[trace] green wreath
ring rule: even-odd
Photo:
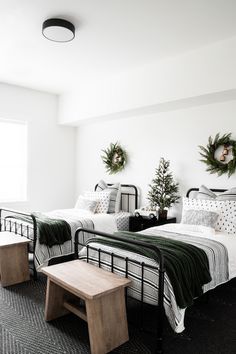
[[[219,132],[213,140],[211,136],[209,138],[207,147],[199,146],[201,150],[200,155],[204,158],[200,160],[208,166],[206,170],[212,174],[216,173],[220,176],[225,173],[230,177],[235,171],[236,167],[236,141],[231,139],[231,133],[224,134],[221,138]],[[223,150],[220,159],[221,161],[215,158],[215,151],[221,146],[223,146]],[[228,153],[230,149],[232,152],[232,159],[227,163],[220,162],[225,160],[225,157]]]
[[[112,144],[114,143],[111,143],[109,148],[106,149],[101,151],[105,153],[101,157],[105,165],[106,169],[109,174],[114,174],[124,169],[125,165],[127,161],[127,155],[125,150],[121,148],[121,147],[118,143]]]

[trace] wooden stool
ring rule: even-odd
[[[68,262],[59,264],[43,268],[42,272],[48,276],[47,287],[45,310],[45,320],[49,321],[71,312],[88,322],[90,345],[92,354],[105,354],[129,340],[126,312],[124,290],[126,286],[130,285],[131,281],[80,260],[75,260]],[[85,308],[79,308],[80,303],[79,299],[85,300]]]
[[[20,236],[11,232],[0,232],[0,274],[1,284],[3,287],[19,283],[26,281],[30,279],[28,260],[28,253],[27,246],[30,240],[25,237]]]

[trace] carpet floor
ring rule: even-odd
[[[85,354],[90,353],[87,324],[72,314],[48,323],[44,322],[44,307],[46,284],[45,276],[40,276],[38,281],[32,281],[5,288],[0,287],[0,354]],[[236,279],[210,292],[209,301],[205,295],[186,311],[186,332],[182,335],[175,335],[166,321],[164,335],[164,354],[236,354]],[[130,341],[111,352],[118,354],[152,354],[155,347],[155,335],[139,331],[137,327],[138,320],[137,316],[138,310],[137,303],[130,301],[128,308]],[[145,306],[145,322],[149,328],[155,329],[155,312],[151,306]],[[136,323],[135,327],[132,323]]]

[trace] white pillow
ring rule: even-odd
[[[232,201],[228,200],[224,201],[214,200],[195,199],[184,197],[183,200],[183,211],[192,209],[197,210],[204,210],[216,212],[219,214],[218,221],[217,219],[215,230],[225,232],[231,234],[236,234],[236,201]]]
[[[98,200],[89,199],[84,197],[80,195],[77,200],[75,207],[77,209],[81,209],[89,211],[94,214],[98,203]]]
[[[111,191],[105,191],[103,192],[85,192],[84,197],[93,200],[97,200],[97,206],[95,212],[96,213],[108,213],[110,199]]]
[[[110,200],[108,213],[118,213],[120,210],[120,204],[121,192],[121,188],[120,183],[112,184],[114,185],[109,186],[102,180],[100,180],[97,186],[96,191],[111,191]]]

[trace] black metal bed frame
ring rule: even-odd
[[[138,245],[154,250],[159,260],[158,266],[157,267],[134,260],[127,257],[123,257],[112,252],[108,252],[104,250],[95,248],[89,245],[86,245],[87,250],[86,261],[89,262],[89,250],[94,250],[98,252],[98,258],[97,263],[100,268],[103,264],[101,257],[102,253],[109,255],[111,258],[110,271],[114,272],[115,268],[114,263],[114,258],[122,259],[125,263],[125,268],[123,272],[125,277],[129,277],[129,264],[133,263],[139,265],[141,268],[141,293],[140,297],[141,315],[143,317],[144,291],[144,274],[145,268],[153,269],[157,270],[159,276],[158,277],[157,286],[158,292],[157,296],[158,304],[157,332],[157,353],[162,353],[162,342],[164,309],[164,273],[165,275],[164,258],[162,253],[158,247],[140,241],[128,240],[125,241],[131,244]],[[0,231],[4,231],[7,230],[28,238],[33,241],[33,257],[34,259],[34,254],[37,236],[37,222],[34,215],[6,208],[0,208]],[[78,228],[75,234],[74,247],[74,257],[79,258],[79,246],[85,247],[84,232],[90,234],[123,241],[124,239],[113,235],[84,228]],[[32,219],[32,227],[28,225],[26,226],[10,219],[9,220],[3,217],[3,212],[11,215],[16,214],[31,217]],[[138,191],[136,186],[127,184],[120,185],[125,188],[129,188],[133,189],[133,193],[121,192],[121,195],[127,197],[127,207],[130,208],[130,197],[134,197],[134,206],[136,210],[138,206]],[[186,196],[189,197],[191,193],[199,190],[199,188],[192,188],[187,191]],[[218,193],[226,191],[226,189],[214,189],[213,187],[212,191]],[[33,263],[34,279],[37,279],[37,272]],[[33,238],[30,237],[30,229],[33,233]],[[26,228],[26,234],[23,234],[23,228]],[[84,239],[80,243],[80,236]],[[122,197],[121,199],[121,209],[122,207]],[[94,258],[92,261],[95,262]],[[95,188],[96,191],[97,184]]]
[[[86,243],[84,237],[84,232],[95,235],[100,236],[111,239],[119,240],[124,242],[124,239],[113,235],[101,232],[96,231],[92,231],[84,228],[79,228],[75,234],[75,258],[79,258],[79,247],[86,247],[86,262],[92,261],[97,263],[100,268],[103,264],[107,266],[107,263],[104,263],[101,259],[102,253],[111,256],[110,272],[114,272],[114,258],[122,259],[125,263],[125,268],[123,271],[124,276],[128,278],[129,276],[129,262],[137,264],[141,266],[141,293],[140,297],[141,315],[141,324],[143,316],[144,294],[144,269],[147,268],[155,269],[158,273],[157,293],[158,305],[158,312],[156,333],[157,337],[156,349],[156,353],[162,353],[163,331],[164,307],[164,280],[165,270],[164,257],[162,253],[158,247],[140,241],[126,240],[127,243],[129,243],[152,249],[156,252],[159,260],[158,266],[156,267],[132,259],[132,260],[127,257],[123,257],[112,252],[109,252],[102,249],[93,247]],[[90,259],[89,250],[97,251],[98,257],[96,260],[94,257]],[[191,193],[199,190],[199,188],[192,188],[187,191],[186,196],[189,197]],[[219,194],[227,190],[225,189],[216,189],[214,188],[210,190]],[[121,271],[120,267],[118,271]],[[127,288],[126,291],[127,294]]]
[[[84,233],[93,235],[100,236],[110,239],[116,240],[125,242],[123,238],[115,236],[111,234],[105,233],[84,228],[80,228],[76,230],[74,244],[74,250],[75,259],[78,259],[80,257],[79,252],[79,248],[86,247],[86,261],[89,263],[91,260],[89,256],[89,251],[92,250],[96,251],[98,254],[98,259],[92,259],[93,264],[95,261],[98,265],[98,267],[103,267],[101,266],[106,264],[101,259],[102,254],[110,255],[111,259],[110,270],[113,273],[115,269],[114,262],[115,258],[125,261],[125,266],[124,270],[119,269],[119,271],[123,273],[126,278],[130,277],[129,276],[129,266],[131,263],[139,265],[141,268],[141,293],[140,297],[141,315],[141,323],[143,323],[143,316],[144,294],[144,274],[145,268],[156,270],[158,272],[157,289],[157,308],[158,312],[156,333],[157,337],[156,346],[156,353],[161,354],[162,352],[162,342],[164,310],[164,276],[165,272],[164,263],[164,258],[162,253],[158,247],[149,244],[141,241],[133,240],[126,240],[126,242],[134,245],[138,245],[147,248],[151,249],[155,252],[157,256],[159,261],[157,267],[144,263],[146,262],[139,262],[135,260],[115,254],[115,253],[106,251],[100,248],[99,249],[91,246],[89,244],[85,245],[84,238]],[[80,242],[80,238],[82,238],[82,242]],[[126,296],[127,294],[127,288],[126,290]]]
[[[192,188],[188,190],[186,194],[186,197],[189,197],[192,192],[196,192],[199,191],[199,188]],[[222,193],[226,191],[226,189],[217,189],[213,188],[209,190],[213,191],[211,192]]]
[[[31,249],[28,245],[28,251],[32,254],[33,258],[33,264],[32,268],[33,272],[33,276],[36,281],[37,277],[37,273],[34,260],[35,256],[35,251],[37,236],[37,222],[35,217],[33,214],[2,207],[4,208],[0,208],[0,231],[8,231],[26,237],[32,241],[32,245]],[[130,191],[122,192],[121,190],[121,209],[124,202],[123,198],[127,199],[126,200],[126,205],[129,212],[132,199],[134,199],[134,208],[137,209],[138,203],[138,191],[136,186],[132,184],[121,184],[122,188],[130,189]],[[15,215],[26,216],[32,219],[32,226],[30,222],[30,224],[24,225],[20,220],[16,221],[11,219],[11,215],[13,219]],[[70,260],[70,257],[62,255],[55,261],[59,264],[60,260],[65,261]],[[51,262],[49,265],[53,264],[55,262]],[[97,184],[95,188],[96,191]],[[110,186],[111,184],[107,184]]]

